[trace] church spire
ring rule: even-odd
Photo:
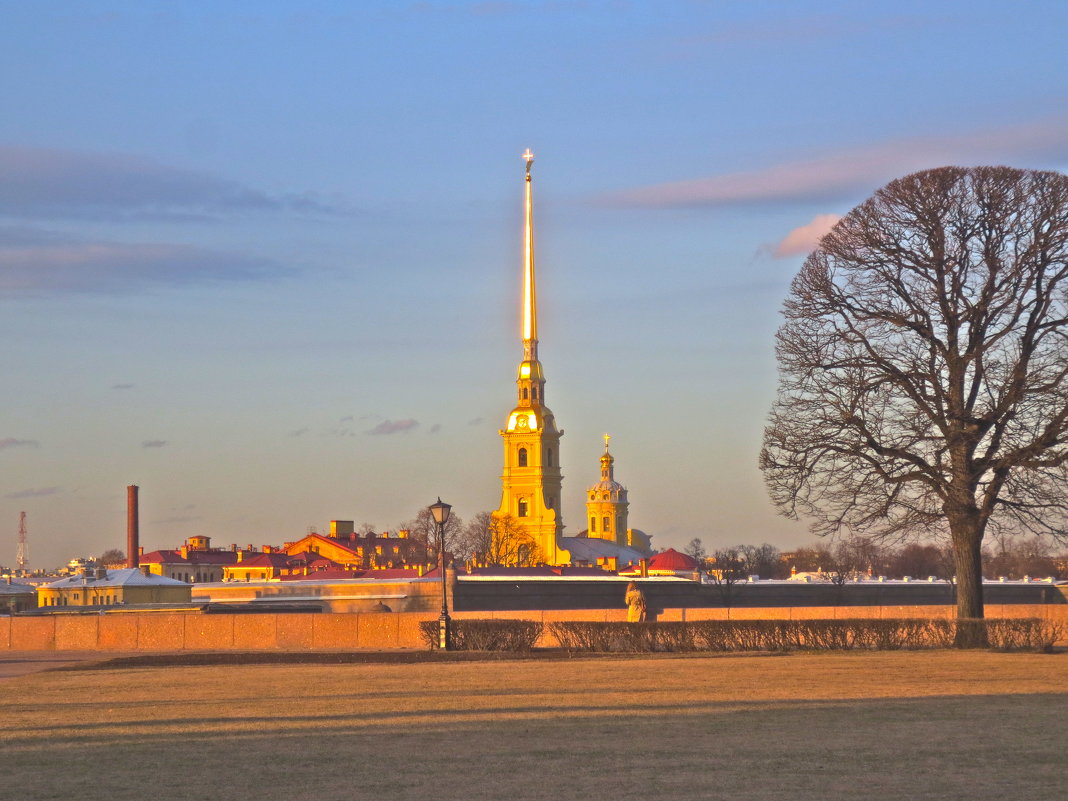
[[[525,185],[525,216],[523,330],[524,360],[537,361],[537,341],[536,300],[534,266],[534,244],[533,221],[531,169],[535,157],[528,148],[523,155],[526,164]]]
[[[560,509],[562,484],[559,443],[563,432],[557,428],[553,414],[545,404],[544,391],[545,380],[537,349],[537,336],[531,168],[534,157],[529,149],[522,155],[526,163],[522,312],[521,316],[523,353],[516,375],[517,401],[507,419],[506,427],[500,430],[504,446],[504,464],[501,505],[494,514],[494,518],[510,517],[527,540],[526,555],[520,562],[559,564],[569,561],[568,552],[557,542],[564,529]]]

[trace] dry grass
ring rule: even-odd
[[[888,652],[729,657],[660,657],[434,664],[284,665],[142,668],[22,676],[0,682],[0,796],[33,799],[258,799],[427,799],[636,799],[689,797],[764,800],[1052,798],[1064,793],[1063,743],[1068,732],[1068,656],[1057,655],[938,652]]]

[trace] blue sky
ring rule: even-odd
[[[464,518],[498,506],[501,453],[498,431],[513,402],[518,330],[523,149],[533,149],[541,340],[549,403],[563,429],[564,519],[570,534],[582,528],[582,489],[597,479],[602,432],[612,432],[618,477],[631,491],[631,521],[660,547],[769,541],[785,548],[811,540],[803,525],[778,517],[766,498],[755,459],[776,383],[773,338],[789,282],[820,233],[884,182],[919,168],[990,163],[1064,171],[1068,161],[1068,56],[1062,42],[1068,11],[1064,3],[859,3],[557,2],[0,3],[0,334],[0,564],[14,563],[18,511],[27,511],[33,567],[124,545],[126,484],[142,486],[142,539],[147,548],[168,547],[201,533],[221,544],[280,543],[337,517],[393,529],[440,495]]]

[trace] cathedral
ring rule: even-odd
[[[601,458],[601,480],[587,489],[587,529],[574,537],[565,537],[562,515],[562,474],[560,464],[560,440],[563,434],[545,401],[545,377],[538,350],[531,168],[534,158],[529,149],[525,153],[525,203],[522,319],[521,323],[523,358],[517,369],[516,404],[507,416],[505,428],[499,431],[505,445],[501,504],[494,516],[494,551],[500,554],[513,552],[496,539],[519,536],[535,556],[532,561],[553,565],[578,563],[632,565],[651,553],[649,536],[628,527],[627,490],[614,479],[614,460],[608,449],[609,436],[605,434],[605,450]]]

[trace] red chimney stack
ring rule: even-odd
[[[127,489],[127,554],[126,567],[131,568],[139,567],[139,524],[138,485],[129,485]]]

